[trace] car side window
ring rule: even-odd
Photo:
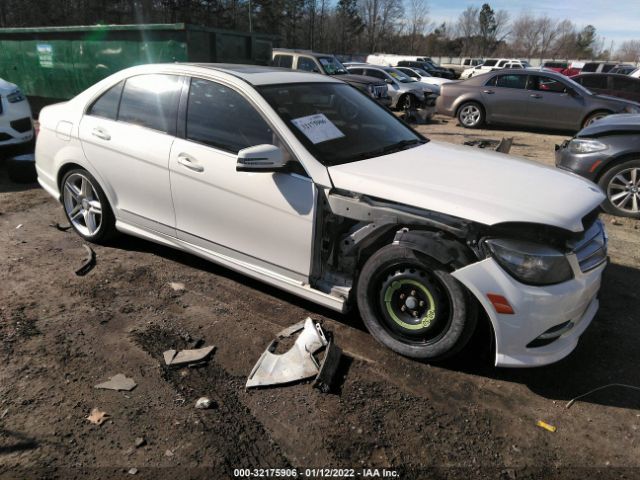
[[[366,71],[366,75],[369,76],[382,79],[385,80],[387,79],[387,76],[382,72],[378,70],[368,69]]]
[[[245,148],[262,144],[273,144],[274,135],[270,127],[262,117],[246,99],[234,90],[226,86],[207,80],[192,78],[189,93],[187,105],[186,134],[187,139],[233,153]]]
[[[361,68],[349,68],[347,69],[349,73],[357,75],[363,75],[363,69]]]
[[[93,103],[86,112],[89,115],[95,116],[116,121],[123,86],[125,82],[123,80],[105,92],[96,100]]]
[[[588,75],[580,78],[580,82],[584,87],[588,88],[592,88],[607,89],[607,81],[606,77],[601,76],[597,75]]]
[[[293,56],[289,55],[283,55],[277,54],[279,55],[275,55],[274,60],[273,62],[274,66],[291,69],[293,64]]]
[[[156,74],[147,74],[128,78],[124,86],[117,119],[120,121],[153,129],[165,133],[173,134],[176,126],[178,102],[182,86],[182,77],[176,75]]]
[[[530,90],[534,90],[538,91],[556,93],[567,93],[567,87],[561,82],[557,80],[550,77],[535,75],[531,75],[529,78],[529,83],[527,88]]]
[[[306,57],[298,57],[297,65],[297,69],[310,72],[316,72],[320,73],[320,70],[314,60]]]
[[[527,79],[527,75],[519,75],[507,74],[505,75],[500,75],[496,77],[496,87],[508,88],[519,89],[524,89],[526,85]]]

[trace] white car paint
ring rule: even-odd
[[[431,141],[424,145],[389,155],[337,166],[329,167],[330,176],[336,187],[421,208],[432,210],[489,225],[507,222],[527,222],[551,225],[577,232],[582,230],[581,218],[599,205],[605,198],[602,192],[590,182],[581,177],[530,161],[472,148]],[[544,184],[544,195],[534,194]]]
[[[40,114],[41,128],[36,149],[38,181],[53,197],[60,200],[60,171],[71,162],[89,171],[101,185],[114,212],[118,230],[195,254],[335,310],[344,311],[348,306],[344,290],[328,293],[312,286],[311,267],[314,261],[318,195],[338,189],[445,214],[486,225],[514,222],[538,223],[576,232],[582,231],[581,219],[604,199],[602,192],[584,179],[522,159],[476,149],[432,142],[389,155],[326,168],[311,154],[253,86],[307,82],[341,83],[330,77],[287,71],[253,73],[183,64],[137,66],[107,78],[66,103],[46,107]],[[146,129],[85,116],[85,108],[115,83],[141,73],[167,73],[187,75],[213,80],[242,92],[267,119],[309,176],[290,173],[236,173],[234,155]],[[583,275],[568,253],[576,278],[548,287],[529,287],[515,280],[490,257],[459,268],[452,274],[475,295],[491,320],[496,337],[496,366],[535,366],[555,362],[569,353],[597,311],[597,295],[603,265]],[[576,326],[550,345],[534,349],[525,347],[530,340],[565,319],[572,319]],[[486,297],[488,291],[506,295],[516,311],[514,315],[496,314]],[[185,169],[181,157],[206,167],[204,171]],[[111,148],[106,148],[95,133],[108,133]]]
[[[493,71],[492,70],[518,68],[516,69],[528,68],[531,66],[525,61],[517,59],[499,58],[501,59],[486,59],[483,64],[470,68],[465,69],[460,76],[461,79],[465,79]],[[491,61],[492,65],[486,65],[486,61]]]
[[[16,102],[9,102],[9,96],[17,92],[21,93],[18,86],[0,78],[0,136],[3,137],[6,135],[10,138],[0,138],[0,147],[17,145],[32,141],[34,134],[32,121],[31,126],[28,130],[21,132],[12,127],[11,123],[17,120],[28,119],[31,121],[32,114],[28,100],[24,96],[24,99]]]

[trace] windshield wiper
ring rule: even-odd
[[[367,152],[359,154],[349,158],[349,161],[354,161],[367,159],[400,151],[407,149],[407,147],[426,143],[422,140],[418,139],[413,139],[411,140],[403,140],[374,151]]]

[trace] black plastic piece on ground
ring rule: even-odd
[[[330,393],[334,386],[335,378],[342,355],[342,350],[334,343],[333,339],[330,339],[326,349],[325,355],[318,374],[312,386],[324,393]]]

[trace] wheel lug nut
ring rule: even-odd
[[[400,294],[400,299],[404,299],[405,298],[405,294],[403,293]]]
[[[401,308],[401,310],[403,313],[406,309],[406,307],[404,304]]]
[[[413,317],[417,317],[418,316],[418,312],[417,311],[413,311],[412,313]]]
[[[411,290],[411,296],[415,296],[416,295],[416,291],[415,290]]]
[[[424,306],[425,302],[424,301],[420,301],[419,304],[420,307]]]

